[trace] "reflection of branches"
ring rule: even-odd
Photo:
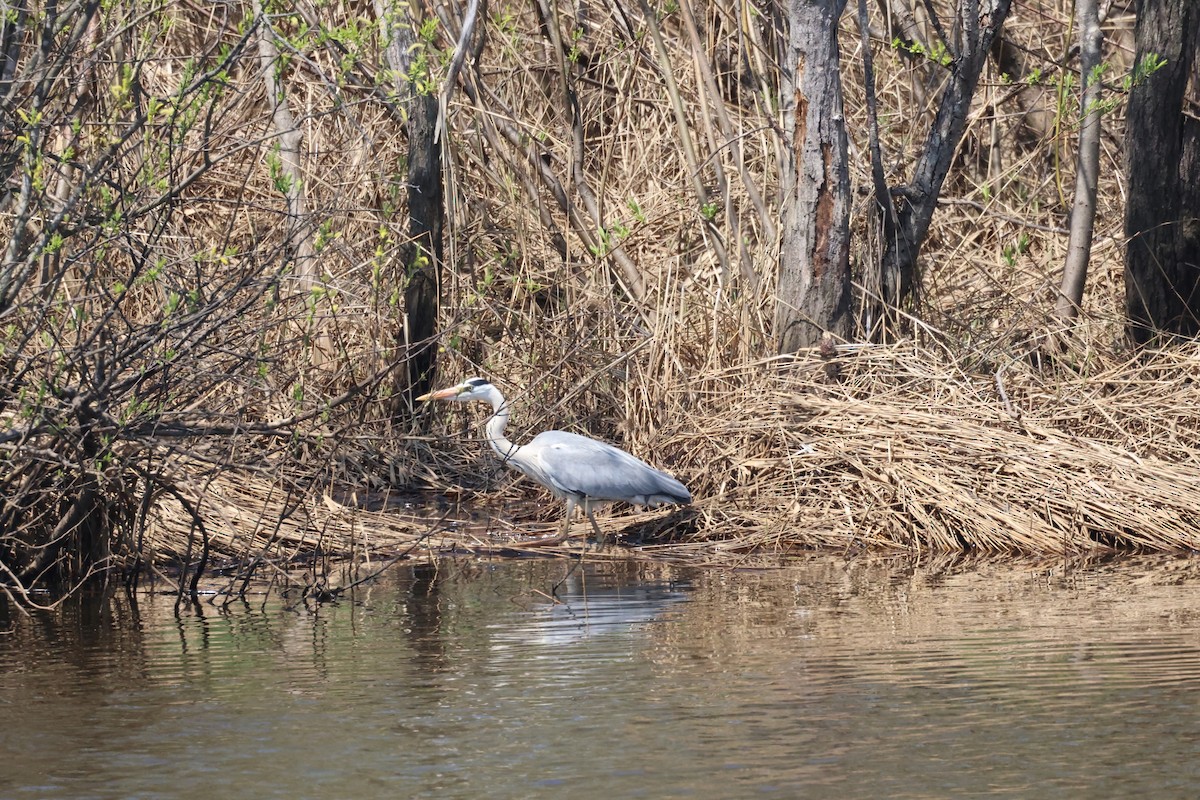
[[[68,597],[89,581],[95,574],[95,565],[90,566],[85,573],[75,578],[74,584],[62,592],[59,598],[48,604],[40,603],[34,600],[30,590],[3,560],[0,560],[0,571],[6,580],[0,582],[0,589],[10,601],[10,605],[27,614],[29,609],[48,611],[54,610]]]
[[[311,597],[319,602],[329,602],[338,599],[347,593],[360,586],[374,581],[398,562],[405,559],[428,538],[445,529],[444,525],[449,513],[444,513],[429,529],[410,542],[408,547],[387,560],[373,572],[346,585],[337,587],[329,587],[322,581],[318,581],[305,588],[305,597]]]

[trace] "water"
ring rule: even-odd
[[[271,598],[174,616],[171,598],[150,595],[74,604],[55,614],[24,619],[8,609],[0,616],[0,798],[427,797],[450,798],[737,798],[1196,797],[1200,781],[1200,564],[1179,559],[1129,560],[1069,568],[996,563],[916,565],[876,560],[818,557],[789,569],[766,571],[690,571],[647,565],[596,565],[576,574],[553,604],[546,595],[568,566],[552,561],[482,564],[466,560],[402,569],[344,601],[318,606]]]

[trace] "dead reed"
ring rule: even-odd
[[[1121,348],[1120,148],[1107,147],[1087,312],[1065,341],[1048,321],[1067,235],[1062,218],[1073,141],[1072,100],[1054,80],[1069,42],[1069,8],[1017,9],[1005,30],[1017,54],[985,74],[959,158],[925,249],[921,289],[897,343],[841,347],[836,356],[767,357],[777,246],[773,220],[779,145],[772,132],[772,29],[710,6],[697,18],[686,8],[658,20],[662,45],[632,45],[624,16],[558,8],[556,23],[573,48],[552,46],[543,21],[519,12],[501,16],[451,106],[450,267],[444,273],[440,373],[449,381],[480,372],[501,385],[515,405],[514,439],[551,427],[581,430],[618,443],[686,479],[698,499],[690,516],[620,515],[605,524],[644,533],[643,554],[701,560],[814,548],[1063,552],[1097,548],[1190,549],[1196,546],[1194,353],[1176,350],[1131,355]],[[347,485],[367,493],[413,486],[447,488],[479,509],[516,509],[480,525],[465,517],[422,539],[439,514],[353,511],[309,493],[292,516],[271,512],[273,481],[220,481],[204,495],[257,513],[222,513],[230,522],[223,548],[349,546],[440,550],[514,548],[561,512],[557,504],[520,505],[540,491],[509,476],[484,452],[477,413],[446,416],[439,439],[396,438],[391,478],[381,477],[378,445],[364,442],[312,486]],[[902,165],[920,143],[939,90],[938,66],[875,40],[884,158]],[[847,116],[856,152],[868,151],[861,86],[847,78]],[[1107,57],[1116,70],[1127,66],[1129,18],[1112,13]],[[852,218],[863,261],[878,247],[865,200]],[[847,76],[858,75],[861,40],[847,16],[843,46]],[[570,212],[553,201],[573,182],[599,199]],[[372,229],[347,217],[346,253],[372,246]],[[185,520],[158,517],[178,551]],[[350,271],[333,269],[345,297],[361,294]],[[1105,118],[1108,143],[1119,142],[1120,113]],[[870,184],[866,161],[852,160],[856,186]],[[363,102],[356,113],[369,130],[372,105]],[[328,137],[328,124],[312,119],[313,135]],[[351,155],[336,175],[359,174]],[[576,96],[580,115],[572,118],[564,95]],[[868,299],[873,287],[864,273],[858,287]],[[532,146],[544,170],[530,169]],[[343,136],[336,151],[355,152]]]
[[[702,512],[715,520],[709,529],[731,531],[726,547],[783,549],[811,546],[904,548],[917,551],[1066,552],[1100,547],[1175,550],[1196,548],[1198,514],[1194,400],[1194,357],[1165,352],[1148,363],[1115,363],[1087,377],[1047,377],[1035,369],[1014,365],[1003,371],[980,375],[926,351],[895,346],[870,348],[843,359],[844,380],[830,384],[813,364],[778,363],[751,382],[759,390],[736,399],[719,435],[727,455],[717,463],[724,480]]]
[[[1049,321],[1063,255],[1076,99],[1055,77],[1070,60],[1069,3],[1018,6],[1004,31],[1020,55],[989,67],[922,257],[919,290],[884,331],[870,264],[880,245],[867,191],[851,214],[863,333],[831,354],[772,355],[779,182],[777,18],[756,8],[686,1],[649,15],[642,3],[497,5],[445,103],[446,249],[436,347],[442,381],[483,373],[503,388],[515,405],[514,440],[550,427],[577,430],[617,443],[686,480],[698,501],[690,512],[612,516],[605,527],[629,533],[647,555],[705,561],[813,547],[1057,552],[1093,548],[1195,548],[1196,352],[1188,346],[1130,354],[1122,346],[1120,106],[1106,117],[1097,237],[1083,318],[1068,332]],[[19,284],[4,309],[0,565],[29,562],[28,587],[60,556],[69,526],[86,517],[101,566],[125,566],[147,554],[195,563],[203,553],[248,565],[310,552],[542,551],[538,535],[561,511],[499,468],[481,446],[477,412],[439,416],[404,406],[398,374],[406,362],[407,147],[404,108],[383,58],[382,3],[325,5],[250,21],[247,6],[105,4],[102,16],[50,28],[90,37],[102,56],[53,61],[62,74],[39,78],[36,48],[16,49],[13,106],[39,108],[41,171],[0,214]],[[872,7],[871,30],[888,181],[901,182],[926,131],[945,74],[934,61],[894,44],[895,23]],[[860,36],[848,14],[841,37],[853,183],[869,187]],[[434,87],[446,76],[463,8],[417,20],[411,75]],[[1118,2],[1109,18],[1106,57],[1117,73],[1127,65],[1129,21]],[[430,490],[444,493],[452,513],[380,503]],[[270,24],[277,59],[265,65],[256,26]],[[926,39],[935,33],[923,7],[952,6],[912,4]],[[104,91],[58,96],[58,87],[94,84]],[[296,130],[281,131],[277,104],[284,101]],[[155,118],[137,110],[145,97],[159,104]],[[480,522],[464,508],[501,512]]]
[[[1200,453],[1194,444],[1200,432],[1194,385],[1200,378],[1200,352],[1163,351],[1095,365],[1088,376],[1016,362],[984,374],[933,349],[902,345],[850,348],[829,359],[815,353],[772,359],[719,375],[697,376],[657,395],[668,402],[650,445],[635,451],[686,479],[698,500],[689,512],[621,513],[604,521],[606,529],[625,534],[641,556],[727,563],[755,555],[792,553],[806,549],[1072,553],[1095,550],[1190,550],[1200,547]],[[282,526],[274,507],[285,502],[245,481],[221,480],[204,493],[211,517],[221,520],[221,550],[274,546],[280,554],[314,548],[387,554],[412,545],[422,552],[547,552],[537,537],[548,534],[562,508],[542,492],[540,510],[518,501],[540,490],[500,469],[475,433],[468,441],[447,440],[428,453],[427,478],[472,487],[455,492],[465,505],[446,518],[427,510],[368,512],[320,498],[301,499]],[[188,520],[164,515],[158,521],[177,544]]]

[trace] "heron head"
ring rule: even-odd
[[[476,400],[486,400],[492,387],[487,380],[476,377],[472,377],[454,386],[431,392],[416,398],[417,401],[436,400],[449,400],[461,402]]]

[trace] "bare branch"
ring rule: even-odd
[[[1070,236],[1060,293],[1055,305],[1055,315],[1064,320],[1074,319],[1081,308],[1090,258],[1096,208],[1099,162],[1102,85],[1100,72],[1103,37],[1096,0],[1075,0],[1080,39],[1080,85],[1083,89],[1080,112],[1081,121],[1076,169],[1076,184],[1070,223]]]

